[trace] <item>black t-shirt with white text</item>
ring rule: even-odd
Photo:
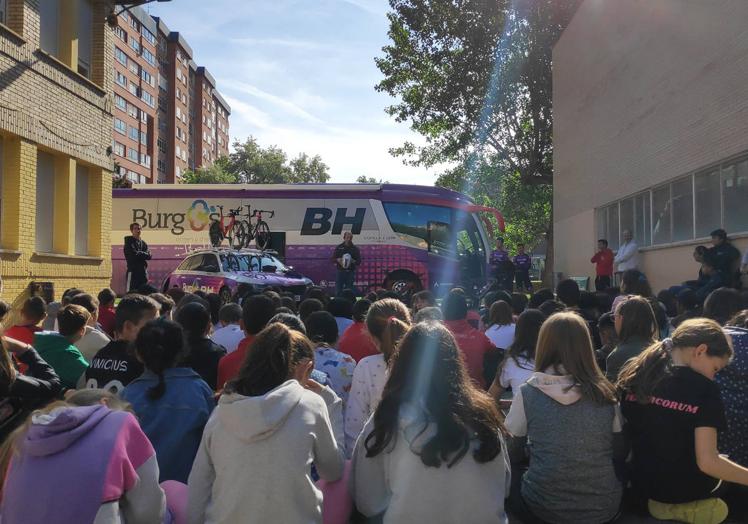
[[[722,431],[727,427],[724,409],[717,384],[688,367],[674,367],[671,374],[660,382],[646,404],[640,404],[632,393],[627,391],[621,404],[622,414],[626,420],[633,447],[634,484],[647,498],[666,503],[681,503],[708,498],[720,481],[701,472],[696,462],[695,445],[695,428],[710,427]]]
[[[144,365],[137,360],[133,347],[126,341],[121,340],[110,342],[95,354],[85,375],[86,380],[85,388],[104,389],[114,393],[119,393],[132,381],[140,376],[144,371]]]

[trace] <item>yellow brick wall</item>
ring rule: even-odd
[[[39,50],[39,27],[38,0],[9,0],[8,27],[0,25],[0,115],[0,134],[3,138],[2,203],[0,222],[0,299],[18,304],[28,296],[28,284],[33,281],[54,283],[56,299],[66,288],[77,287],[93,293],[109,285],[111,278],[110,252],[112,161],[110,153],[112,122],[112,88],[113,33],[104,21],[112,6],[105,0],[75,0],[92,2],[94,9],[92,81],[79,75],[61,61]],[[56,256],[35,253],[36,183],[37,153],[40,149],[54,155],[58,182],[62,176],[59,171],[60,166],[68,166],[66,184],[55,188],[55,209],[51,215],[57,217],[53,243]],[[74,194],[60,194],[60,189],[74,192],[75,167],[78,163],[88,169],[88,253],[86,257],[70,256],[74,251]],[[73,216],[63,218],[62,202],[72,205]],[[61,34],[74,34],[76,27],[66,27]],[[62,16],[63,23],[71,18]]]

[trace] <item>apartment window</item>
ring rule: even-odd
[[[166,162],[162,160],[158,160],[157,167],[158,171],[164,173],[166,172]]]
[[[128,68],[133,74],[138,75],[139,75],[140,66],[134,61],[130,60],[128,64]]]
[[[140,111],[140,121],[145,124],[149,123],[148,122],[148,115],[146,112],[142,111]]]
[[[181,179],[181,175],[182,173],[181,169],[179,166],[175,166],[175,174],[177,179]]]
[[[694,175],[695,197],[696,207],[695,211],[696,233],[696,238],[708,237],[711,231],[717,228],[716,224],[721,224],[720,177],[719,167]]]
[[[129,16],[129,22],[131,26],[132,27],[137,31],[139,31],[139,23],[133,16]]]
[[[92,56],[93,22],[93,9],[90,0],[82,0],[78,2],[79,9],[78,12],[78,60],[77,69],[78,73],[88,78],[90,77],[91,70]]]
[[[139,162],[139,154],[137,150],[132,148],[128,148],[127,151],[127,157],[131,160],[135,162]]]
[[[177,87],[175,93],[176,91],[176,98],[181,99],[181,92],[180,88]]]
[[[124,145],[120,143],[115,141],[113,147],[114,154],[118,156],[123,157],[125,156],[126,149]]]
[[[182,157],[181,156],[181,148],[178,144],[175,148],[175,156],[178,158]]]
[[[147,103],[150,107],[155,107],[156,105],[154,96],[148,92],[144,90],[143,90],[141,94],[141,99]]]
[[[187,152],[186,150],[182,150],[182,152],[181,156],[182,160],[186,162],[187,160]]]
[[[46,0],[38,4],[40,23],[40,45],[43,50],[55,56],[59,55],[59,47],[58,43],[59,37],[59,15],[60,7],[59,0]]]
[[[117,37],[124,42],[127,42],[127,35],[125,31],[122,27],[118,26],[114,27],[114,32]]]
[[[143,69],[141,69],[140,74],[141,78],[147,83],[152,86],[155,86],[155,82],[152,75]]]
[[[88,255],[88,208],[89,172],[85,166],[76,165],[75,200],[75,254],[80,255]]]
[[[181,119],[182,112],[180,107],[176,107],[175,110],[176,117],[177,119]]]
[[[52,155],[42,151],[37,151],[37,158],[36,188],[35,225],[35,249],[39,252],[51,252],[53,248],[54,200],[55,159]]]
[[[114,97],[115,106],[124,111],[126,108],[127,104],[124,98],[120,96],[115,94]]]
[[[127,114],[134,118],[138,118],[139,111],[137,107],[129,103],[127,103]]]
[[[140,156],[140,164],[144,166],[149,167],[151,166],[151,159],[150,155],[145,154],[141,153]]]
[[[127,79],[125,75],[119,71],[115,70],[114,75],[115,83],[116,83],[123,87],[127,87],[128,83]]]
[[[129,92],[135,96],[139,95],[138,94],[138,87],[135,83],[131,82],[130,81],[128,89],[130,91]]]
[[[165,91],[168,91],[168,82],[167,78],[163,75],[159,75],[159,88]]]
[[[146,132],[140,131],[139,136],[140,142],[141,144],[146,145],[148,140],[148,136]]]
[[[127,66],[128,62],[127,54],[118,47],[115,47],[115,59],[122,64],[126,66]]]
[[[129,42],[130,47],[136,52],[136,53],[140,51],[140,47],[139,43],[136,39],[132,38],[131,38]]]
[[[155,67],[156,65],[156,61],[155,56],[151,52],[144,48],[142,48],[141,51],[141,56],[151,65]]]
[[[156,44],[156,39],[153,33],[152,33],[147,29],[145,27],[141,27],[141,33],[145,40],[149,42],[150,44],[155,46]]]
[[[118,118],[114,118],[114,129],[121,134],[126,134],[127,126],[125,122]]]

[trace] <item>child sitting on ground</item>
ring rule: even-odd
[[[145,372],[123,390],[122,397],[131,403],[144,431],[154,446],[160,468],[160,481],[173,480],[186,483],[199,445],[203,429],[214,407],[213,393],[211,389],[194,370],[188,367],[178,367],[183,351],[183,332],[179,325],[169,320],[160,319],[149,322],[141,329],[136,340],[135,350],[138,358],[145,366]]]
[[[48,363],[55,371],[59,377],[64,389],[75,389],[79,381],[90,365],[74,344],[84,335],[90,315],[86,309],[79,305],[69,304],[59,310],[57,314],[57,321],[59,332],[53,332],[45,331],[36,333],[34,337],[33,346],[37,351],[42,359]]]
[[[655,343],[621,369],[618,385],[623,392],[622,411],[632,438],[633,456],[633,482],[636,493],[646,500],[650,514],[657,519],[700,524],[718,524],[727,518],[728,507],[718,496],[717,491],[722,481],[748,485],[748,469],[733,462],[719,452],[717,445],[718,432],[726,430],[726,419],[719,388],[714,381],[715,375],[730,362],[733,352],[730,339],[715,321],[700,318],[683,321],[670,338]]]

